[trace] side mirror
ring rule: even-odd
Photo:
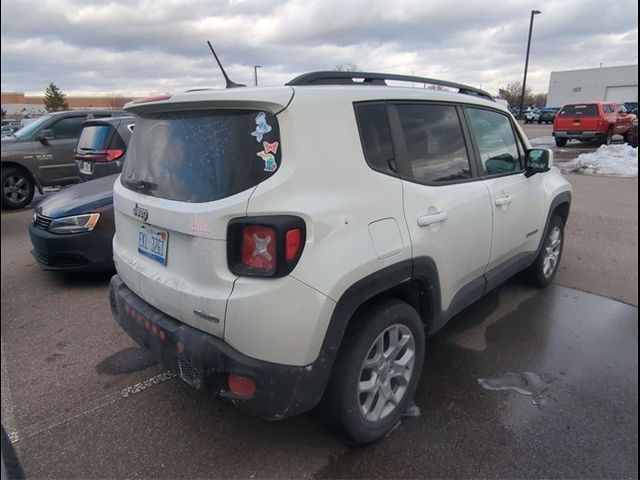
[[[49,140],[53,140],[55,137],[53,130],[49,129],[45,129],[41,131],[37,137],[37,138],[41,143],[46,144]]]
[[[530,177],[538,173],[543,173],[549,171],[553,162],[553,152],[548,149],[532,149],[528,151],[527,150],[525,166],[526,172],[526,176]]]

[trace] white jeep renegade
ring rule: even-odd
[[[316,72],[299,77],[282,87],[195,91],[130,103],[126,109],[139,116],[122,173],[114,187],[116,234],[112,245],[118,274],[111,281],[111,304],[116,319],[126,332],[193,387],[208,388],[237,405],[264,418],[279,419],[307,411],[322,401],[332,421],[358,443],[381,439],[403,415],[417,387],[425,355],[425,337],[437,331],[455,314],[522,269],[537,286],[549,285],[557,271],[571,199],[571,186],[552,164],[552,151],[532,148],[513,117],[487,93],[467,86],[425,78],[350,72]],[[456,92],[386,85],[386,80],[442,85]]]

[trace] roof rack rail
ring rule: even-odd
[[[437,79],[404,75],[364,72],[319,71],[300,75],[287,83],[288,86],[319,85],[387,85],[386,81],[388,80],[412,82],[457,89],[459,93],[478,96],[486,98],[495,101],[494,97],[489,93],[483,90],[470,86],[458,83]],[[363,79],[358,81],[353,79]]]

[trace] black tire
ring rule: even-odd
[[[560,138],[556,137],[555,140],[556,146],[560,147],[564,147],[567,145],[568,139],[566,138]]]
[[[344,432],[350,444],[367,444],[381,439],[392,430],[408,407],[416,390],[423,366],[425,350],[425,338],[424,327],[419,315],[413,307],[402,301],[395,299],[381,299],[361,309],[352,320],[345,336],[323,399],[323,408],[331,424]],[[395,385],[389,379],[389,387],[397,393],[402,388],[406,388],[398,401],[389,413],[376,420],[367,419],[361,405],[372,394],[372,399],[370,415],[374,415],[379,402],[384,401],[382,394],[383,388],[375,382],[375,393],[367,394],[358,390],[359,383],[375,378],[372,370],[370,379],[363,379],[365,361],[378,347],[374,346],[379,336],[383,335],[383,350],[392,348],[391,343],[387,344],[387,329],[403,329],[403,339],[412,336],[414,349],[413,364],[406,386],[401,386],[397,379]],[[392,371],[392,362],[386,361],[382,373],[375,374],[378,379]],[[410,349],[406,346],[399,349],[391,358],[404,357]],[[384,373],[385,366],[388,373]]]
[[[35,186],[31,177],[27,171],[21,168],[10,167],[2,170],[1,176],[2,194],[2,208],[12,210],[22,208],[30,204],[33,198],[35,191]]]
[[[540,120],[539,119],[537,123],[539,124],[541,124],[544,123]]]
[[[544,236],[543,243],[541,250],[533,264],[525,271],[525,276],[531,285],[540,288],[544,288],[552,283],[558,271],[562,256],[564,244],[564,223],[561,217],[557,215],[553,215]],[[557,228],[560,236],[555,264],[550,272],[545,270],[546,261],[549,253],[549,249],[553,249],[552,243],[554,238],[553,233]]]

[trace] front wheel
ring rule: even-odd
[[[395,299],[384,299],[365,307],[353,320],[345,337],[323,400],[324,405],[332,423],[344,431],[352,442],[359,444],[371,443],[384,437],[396,424],[406,410],[415,392],[422,371],[425,349],[425,338],[424,327],[416,310],[406,303]]]
[[[564,242],[564,223],[561,217],[557,215],[553,215],[548,226],[545,239],[541,250],[533,264],[527,269],[526,274],[531,284],[540,288],[544,288],[551,284],[557,273],[563,250]]]
[[[2,203],[2,208],[7,209],[18,209],[27,206],[33,198],[35,191],[35,186],[31,178],[27,172],[20,168],[8,168],[2,170]]]

